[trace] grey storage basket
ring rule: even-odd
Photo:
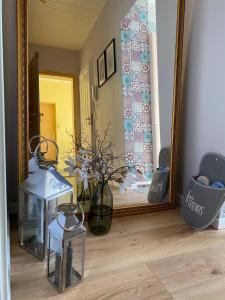
[[[159,167],[166,167],[170,168],[170,160],[171,152],[170,147],[165,147],[161,149],[159,155]]]
[[[148,202],[152,204],[162,203],[166,201],[167,201],[167,195],[169,183],[170,165],[170,148],[166,147],[162,148],[159,154],[159,169],[156,170],[154,174],[153,178],[148,194]]]
[[[206,229],[216,218],[225,200],[225,188],[220,189],[210,186],[204,185],[196,181],[197,176],[193,176],[190,180],[186,197],[184,199],[182,202],[181,212],[183,217],[186,222],[194,228],[200,230]],[[199,175],[206,176],[213,182],[218,181],[225,183],[225,157],[219,154],[213,153],[207,153],[203,158],[200,165]]]

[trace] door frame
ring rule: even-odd
[[[74,134],[75,136],[79,136],[80,134],[80,124],[79,105],[79,88],[77,76],[73,75],[75,74],[59,72],[52,71],[40,70],[39,75],[45,75],[71,78],[73,81],[73,100],[74,104],[73,107],[74,111],[73,118],[74,130]]]
[[[94,115],[94,111],[93,94],[92,90],[93,82],[92,74],[91,63],[89,63],[83,67],[80,71],[79,76],[79,99],[81,99],[80,92],[81,92],[80,87],[80,77],[83,71],[84,73],[85,69],[88,73],[89,81],[89,87],[90,105],[90,115],[91,121],[90,119],[91,125],[91,143],[93,147],[95,144],[96,135],[96,131]],[[81,136],[81,120],[80,121],[80,135],[78,136]],[[81,113],[79,109],[79,115],[81,119],[81,117]],[[81,108],[80,106],[79,108]]]

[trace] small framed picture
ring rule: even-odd
[[[116,60],[115,43],[115,39],[113,39],[110,43],[106,49],[106,73],[107,81],[116,71]]]
[[[106,59],[105,50],[100,56],[97,61],[97,65],[98,79],[98,86],[101,87],[106,81]]]

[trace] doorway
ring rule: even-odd
[[[64,162],[66,154],[70,151],[71,147],[71,140],[70,135],[74,135],[75,131],[74,96],[74,79],[72,76],[51,74],[49,73],[40,73],[39,77],[40,97],[40,134],[46,138],[54,141],[58,144],[59,148],[59,159],[58,170],[64,175]],[[56,150],[53,144],[49,147],[48,155],[47,159],[54,159],[56,154]]]
[[[81,71],[79,78],[80,100],[80,110],[81,134],[82,144],[85,145],[85,144],[92,145],[94,141],[95,130],[93,126],[93,117],[92,115],[93,105],[91,101],[91,93],[90,88],[92,79],[91,81],[90,66],[86,65]]]
[[[56,141],[56,111],[55,104],[49,103],[40,103],[40,130],[41,136],[43,136],[47,138],[48,139]],[[55,150],[53,144],[49,144],[48,154],[47,152],[46,157],[46,158],[50,160],[54,160],[56,155]]]

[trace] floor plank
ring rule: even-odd
[[[114,300],[143,299],[160,299],[158,300],[167,299],[172,299],[171,295],[168,292],[154,276],[147,266],[143,264],[130,267],[120,269],[115,271],[109,272],[86,279],[75,291],[68,291],[66,299],[73,299],[77,295],[77,299],[94,300],[106,300],[110,299]],[[86,290],[85,294],[81,293]]]
[[[193,253],[178,255],[171,257],[148,263],[148,266],[173,296],[176,299],[217,299],[225,299],[225,252],[220,250],[225,249],[225,241],[220,247],[216,246],[212,246],[207,249]]]
[[[104,300],[149,299],[157,300],[164,299],[185,299],[190,300],[194,299],[225,300],[225,254],[223,250],[225,246],[225,230],[217,231],[211,228],[204,231],[194,231],[182,221],[179,211],[172,210],[165,212],[161,212],[114,219],[112,229],[108,235],[101,237],[97,237],[88,233],[86,242],[85,277],[83,283],[61,295],[57,294],[46,278],[46,264],[38,261],[19,247],[14,233],[12,240],[11,253],[11,274],[12,300],[59,299]]]
[[[142,214],[134,216],[127,216],[119,218],[119,221],[123,226],[129,233],[134,233],[144,231],[166,227],[167,228],[173,225],[184,224],[184,222],[181,218],[180,215],[180,211],[176,210],[171,211],[154,212],[150,214]]]

